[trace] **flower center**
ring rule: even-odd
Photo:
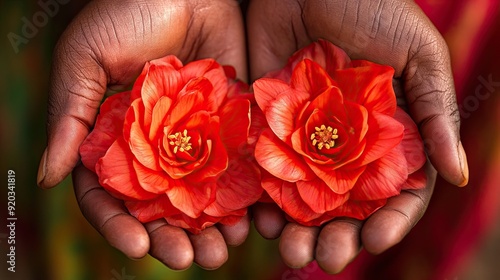
[[[329,126],[328,127],[323,124],[319,127],[315,127],[315,132],[311,134],[310,139],[312,141],[312,145],[317,147],[320,151],[324,146],[327,149],[333,148],[335,144],[335,140],[339,138],[338,134],[337,136],[338,130],[333,128]]]
[[[192,149],[192,144],[188,142],[190,141],[191,137],[187,135],[187,131],[185,128],[181,134],[181,132],[177,132],[174,134],[168,135],[168,139],[170,140],[169,144],[175,147],[174,148],[173,150],[174,154],[178,151],[183,152],[188,151]]]

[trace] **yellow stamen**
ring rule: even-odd
[[[187,131],[185,128],[181,134],[181,132],[177,132],[174,134],[168,135],[168,139],[170,140],[169,144],[175,147],[174,148],[173,150],[174,154],[178,152],[178,151],[183,152],[188,151],[192,149],[192,144],[188,142],[190,141],[191,137],[187,135]]]
[[[320,151],[324,146],[327,149],[332,149],[335,145],[335,140],[339,138],[337,129],[334,129],[330,126],[326,127],[323,123],[320,127],[315,127],[315,132],[311,134],[310,139],[312,141],[312,145],[317,147]]]

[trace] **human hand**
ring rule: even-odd
[[[48,143],[39,168],[38,183],[43,189],[55,186],[73,170],[73,182],[77,199],[83,214],[108,242],[132,258],[140,258],[149,253],[173,269],[185,269],[195,262],[203,268],[212,269],[219,267],[227,260],[227,245],[237,245],[245,240],[249,227],[249,217],[245,218],[235,226],[230,227],[224,226],[208,228],[199,235],[191,235],[181,229],[170,226],[163,221],[156,221],[143,225],[128,213],[121,202],[113,198],[99,185],[96,175],[77,163],[79,159],[78,148],[88,134],[95,121],[96,114],[106,91],[120,91],[130,86],[141,71],[145,62],[171,54],[176,55],[185,63],[193,60],[210,57],[222,64],[234,65],[240,78],[246,79],[245,37],[239,4],[233,0],[161,0],[141,2],[133,1],[94,1],[84,8],[68,27],[55,48],[49,95]]]
[[[441,176],[451,183],[462,186],[468,182],[468,169],[465,154],[459,138],[459,120],[448,50],[442,37],[418,7],[411,1],[394,0],[364,1],[252,0],[247,13],[247,30],[249,46],[251,79],[257,79],[269,71],[280,69],[294,52],[320,38],[325,39],[344,49],[352,59],[363,59],[391,66],[395,69],[394,88],[401,101],[406,101],[410,114],[418,125],[426,146],[430,160]],[[399,242],[411,229],[423,215],[430,200],[435,180],[435,171],[428,163],[427,168],[428,182],[426,188],[416,191],[403,191],[401,195],[390,199],[387,205],[379,210],[364,222],[351,219],[338,219],[322,227],[306,227],[291,223],[287,224],[278,208],[268,205],[254,208],[254,217],[257,230],[266,238],[277,238],[281,233],[280,250],[284,262],[291,267],[302,267],[315,259],[323,270],[332,273],[340,272],[358,253],[362,246],[369,252],[378,254]]]

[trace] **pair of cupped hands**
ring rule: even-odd
[[[247,236],[252,218],[258,232],[266,239],[280,238],[279,250],[283,260],[289,267],[300,268],[315,260],[325,272],[338,273],[364,248],[370,253],[378,254],[398,243],[411,229],[423,215],[431,197],[437,172],[450,183],[461,186],[468,183],[468,169],[465,155],[459,136],[459,120],[448,49],[442,37],[414,2],[401,0],[251,0],[244,18],[238,0],[182,0],[120,1],[93,1],[83,9],[67,28],[56,46],[50,83],[48,114],[48,144],[40,163],[38,183],[42,188],[54,187],[72,171],[75,193],[82,213],[109,243],[133,259],[141,258],[148,253],[172,269],[186,269],[194,262],[206,269],[216,269],[228,259],[227,247],[241,244]],[[322,37],[343,48],[354,59],[363,59],[392,66],[395,70],[394,87],[400,105],[407,109],[418,126],[428,148],[428,186],[423,190],[404,191],[365,221],[350,219],[337,219],[319,227],[307,227],[286,221],[284,215],[275,205],[256,204],[247,216],[234,226],[219,225],[205,229],[201,234],[193,235],[159,220],[144,225],[128,214],[121,202],[108,194],[99,184],[96,175],[79,164],[78,148],[93,126],[100,103],[106,94],[123,90],[131,85],[146,62],[173,53],[185,63],[207,57],[215,58],[219,63],[235,66],[239,79],[252,82],[269,71],[282,68],[293,52]]]

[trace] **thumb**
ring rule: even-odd
[[[103,69],[89,53],[81,52],[61,42],[55,50],[48,104],[48,121],[47,126],[48,144],[44,152],[40,163],[37,180],[38,185],[43,188],[49,188],[55,186],[65,178],[75,166],[79,159],[78,148],[88,134],[90,128],[94,122],[98,108],[106,90],[107,78]]]
[[[419,45],[416,51],[409,61],[403,75],[405,90],[411,113],[416,122],[419,126],[429,158],[441,176],[449,182],[458,186],[464,186],[468,183],[469,173],[466,155],[460,139],[460,118],[456,100],[450,60],[446,44],[437,34],[432,40],[433,43]]]

